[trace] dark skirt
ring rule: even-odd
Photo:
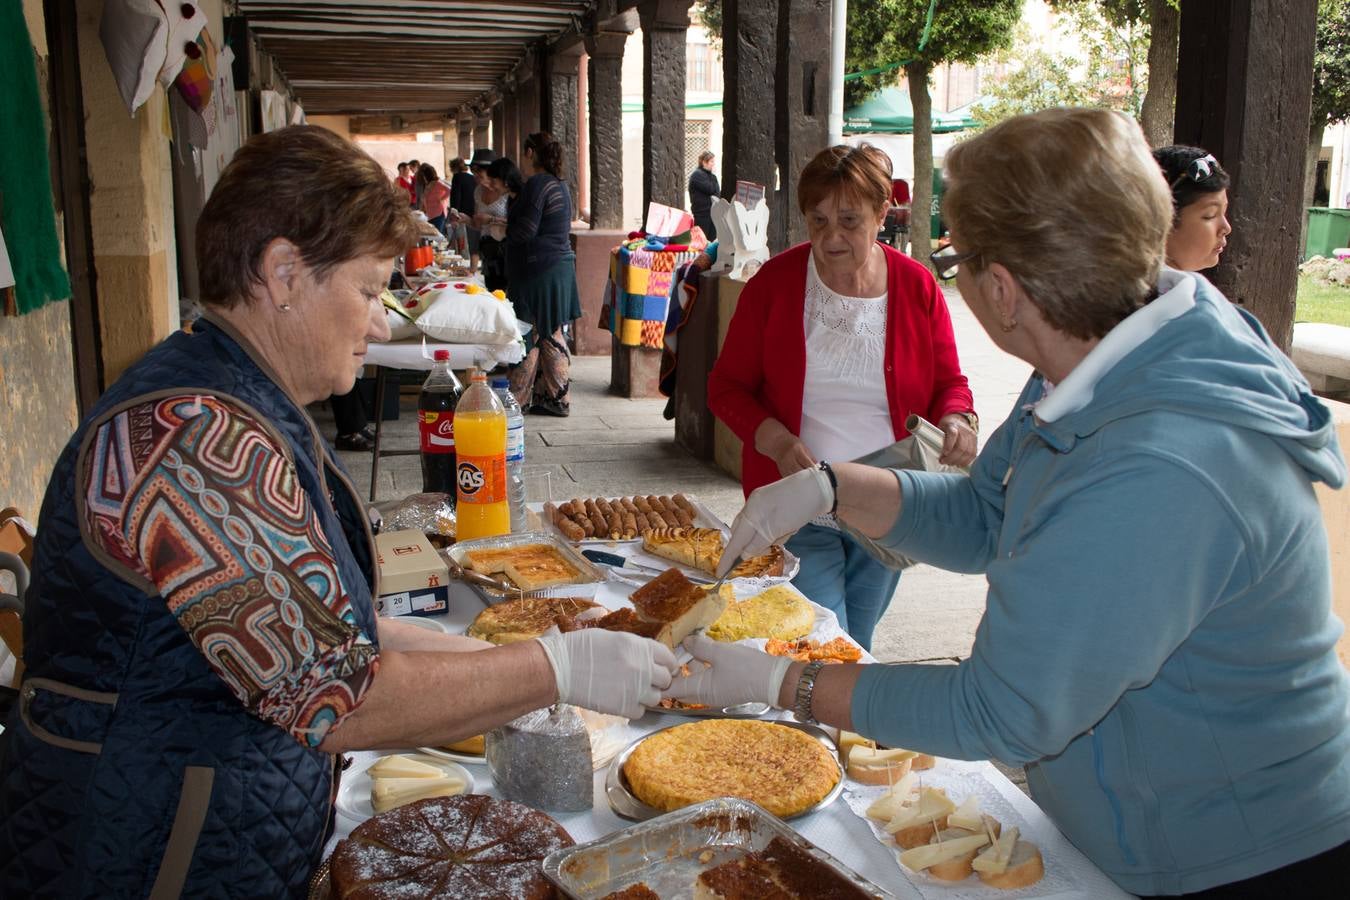
[[[518,319],[533,325],[533,333],[528,343],[531,347],[538,340],[552,335],[563,325],[580,317],[581,311],[576,279],[575,254],[568,253],[542,272],[513,274],[509,286],[509,296]]]

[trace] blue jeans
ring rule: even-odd
[[[811,600],[835,613],[842,628],[864,648],[869,650],[875,626],[889,605],[899,583],[901,572],[888,567],[871,556],[861,545],[841,531],[808,524],[787,541],[786,548],[801,560],[799,572],[792,584]]]

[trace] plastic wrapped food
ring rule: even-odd
[[[592,746],[586,725],[575,708],[565,704],[557,704],[552,707],[534,711],[487,733],[485,756],[493,782],[505,797],[538,809],[565,812],[590,810],[593,806],[593,779]]]
[[[455,542],[456,530],[456,518],[451,496],[445,493],[416,493],[401,500],[381,503],[374,505],[376,532],[412,529],[422,531],[434,547],[443,548]]]

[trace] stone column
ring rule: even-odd
[[[472,135],[474,120],[470,118],[462,118],[457,120],[457,155],[467,163],[472,153]]]
[[[490,129],[492,122],[491,116],[485,116],[480,113],[474,120],[473,131],[473,149],[476,150],[482,148],[491,148],[492,144]]]
[[[560,143],[563,152],[562,178],[570,188],[574,217],[580,216],[579,197],[578,124],[578,75],[581,45],[575,44],[567,49],[550,53],[548,60],[548,72],[546,114],[544,126]]]
[[[110,385],[126,368],[179,327],[178,271],[173,198],[171,147],[162,130],[168,102],[166,93],[156,90],[134,118],[128,115],[110,75],[99,36],[101,4],[77,4],[78,19],[65,25],[77,29],[89,182],[89,216],[97,283],[98,318],[104,382]]]
[[[831,0],[781,0],[779,7],[776,118],[776,157],[781,181],[770,224],[770,250],[776,252],[807,239],[805,220],[797,209],[796,189],[798,177],[808,161],[828,144],[829,68],[831,33]]]
[[[644,145],[643,208],[653,201],[680,208],[685,207],[685,180],[688,174],[684,170],[686,68],[686,39],[692,0],[639,0],[638,9],[644,40]]]
[[[1316,42],[1317,4],[1311,0],[1244,0],[1232,3],[1215,0],[1186,0],[1181,20],[1174,141],[1199,146],[1212,152],[1231,176],[1229,216],[1233,229],[1219,264],[1207,274],[1228,299],[1257,315],[1278,347],[1288,351],[1292,337],[1304,196],[1305,155],[1309,129],[1313,57]]]
[[[621,32],[603,32],[586,36],[589,83],[589,152],[592,229],[620,229],[623,225],[623,193],[622,60],[628,34]]]
[[[776,4],[753,0],[724,0],[722,33],[724,77],[723,123],[734,123],[734,127],[724,127],[721,167],[723,196],[729,199],[734,195],[737,179],[766,185],[765,201],[772,204],[775,173],[775,105],[772,101],[776,76],[778,13]]]

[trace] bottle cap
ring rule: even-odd
[[[443,361],[448,361],[451,355],[449,349],[436,349],[433,354],[433,359],[438,362]]]
[[[505,376],[496,376],[491,379],[490,385],[495,389],[509,387],[509,378]]]
[[[482,369],[476,368],[469,369],[470,380],[474,382],[486,382],[486,374]]]

